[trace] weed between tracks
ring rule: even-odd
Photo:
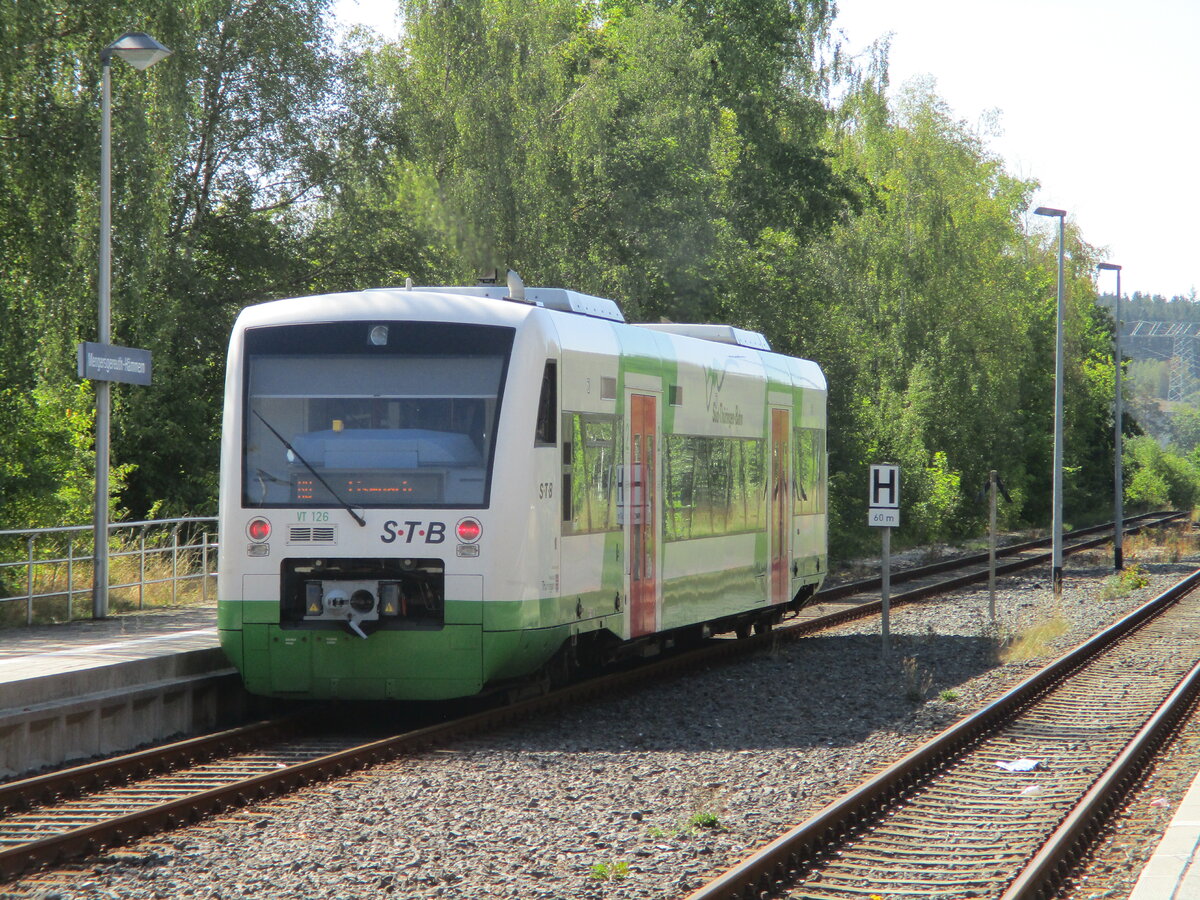
[[[926,698],[933,683],[933,676],[932,672],[920,665],[915,657],[905,657],[902,661],[902,667],[905,697],[914,703],[922,703]]]
[[[1001,624],[995,627],[996,659],[1002,663],[1022,662],[1046,656],[1051,652],[1053,641],[1067,632],[1070,626],[1059,610],[1053,610],[1048,616],[1022,629],[1014,631]]]
[[[598,862],[592,865],[590,875],[593,880],[609,882],[621,881],[630,874],[630,867],[628,862],[623,860],[611,860],[606,862]]]
[[[1106,579],[1103,585],[1101,593],[1102,599],[1108,600],[1126,597],[1135,591],[1147,586],[1150,580],[1148,575],[1140,564],[1134,563],[1116,574]],[[1177,557],[1172,562],[1179,561]]]
[[[698,834],[704,831],[721,832],[726,830],[720,818],[726,808],[726,787],[714,784],[708,784],[697,788],[686,817],[670,828],[654,826],[648,829],[649,836],[656,839],[684,837]]]
[[[1149,529],[1139,533],[1127,536],[1123,542],[1123,555],[1129,559],[1151,562],[1177,563],[1185,556],[1194,555],[1200,545],[1200,534],[1189,524],[1179,528]]]

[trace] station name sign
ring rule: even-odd
[[[119,382],[150,386],[152,367],[151,351],[99,343],[84,342],[78,345],[77,356],[78,373],[81,378],[97,381]]]

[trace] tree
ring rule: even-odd
[[[400,49],[375,52],[376,95],[390,97],[390,115],[378,122],[380,142],[388,142],[393,168],[405,161],[435,186],[433,193],[463,257],[481,268],[513,266],[531,283],[559,283],[617,298],[631,317],[705,319],[717,314],[721,298],[739,286],[717,283],[713,276],[724,254],[742,249],[721,236],[728,229],[755,234],[764,221],[792,231],[825,227],[850,193],[835,177],[820,146],[824,109],[792,79],[801,67],[769,58],[795,50],[819,13],[783,15],[773,26],[740,24],[737,37],[697,24],[705,18],[697,8],[656,3],[580,3],[573,0],[473,0],[461,3],[411,2],[404,8],[408,31]],[[761,114],[748,115],[745,90],[769,99]],[[734,49],[755,47],[756,63],[740,56]],[[736,20],[737,4],[719,5],[727,19]],[[833,199],[817,203],[822,190]],[[773,209],[759,208],[768,196]]]
[[[95,338],[95,281],[98,211],[99,51],[128,27],[145,29],[176,52],[169,60],[142,74],[120,63],[113,66],[113,341],[148,348],[155,354],[155,384],[149,388],[118,388],[114,393],[113,456],[128,485],[120,500],[139,515],[161,502],[174,511],[210,509],[215,497],[216,452],[224,347],[232,318],[243,303],[292,292],[310,277],[304,205],[316,201],[328,172],[334,120],[327,105],[335,64],[322,18],[328,0],[191,0],[182,4],[54,4],[23,0],[0,11],[0,29],[12,51],[0,63],[0,100],[9,114],[0,136],[0,343],[0,378],[6,390],[0,396],[3,518],[8,525],[57,524],[85,517],[87,491],[57,489],[80,474],[79,409],[88,405],[74,374],[74,344]]]

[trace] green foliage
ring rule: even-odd
[[[113,446],[118,503],[132,514],[206,512],[214,506],[225,343],[233,318],[245,304],[290,295],[404,283],[462,283],[479,267],[518,268],[528,284],[556,284],[617,298],[629,319],[722,320],[764,332],[777,350],[817,360],[829,379],[829,528],[835,556],[869,543],[864,513],[867,465],[892,460],[903,467],[902,541],[942,540],[980,529],[986,508],[972,501],[990,468],[999,470],[1014,501],[1000,506],[1005,527],[1049,519],[1057,235],[1030,229],[1028,207],[1036,183],[1008,174],[981,134],[958,119],[927,84],[888,100],[886,45],[850,65],[835,42],[834,6],[826,0],[671,2],[667,0],[405,0],[402,41],[331,45],[326,0],[192,0],[114,5],[23,0],[0,9],[0,28],[16,51],[0,60],[0,396],[0,519],[11,526],[84,520],[90,501],[91,397],[74,377],[74,345],[95,336],[100,49],[127,28],[147,29],[176,53],[146,73],[113,65],[113,340],[155,352],[155,385],[115,390]],[[1073,517],[1107,505],[1112,457],[1110,315],[1094,303],[1094,251],[1068,226],[1066,286],[1066,507]],[[1191,505],[1197,498],[1197,462],[1134,437],[1130,442],[1128,496],[1133,505]],[[1171,426],[1179,452],[1199,452],[1200,416],[1183,409]],[[1146,299],[1151,318],[1188,317],[1196,305]],[[1148,421],[1159,414],[1148,389],[1134,387],[1129,408]],[[1164,368],[1134,363],[1131,382],[1162,381]]]
[[[1172,437],[1172,442],[1182,453],[1191,454],[1200,444],[1200,408],[1193,406],[1186,406],[1176,410],[1171,418],[1170,425]]]
[[[612,882],[624,880],[630,874],[630,867],[628,862],[623,860],[614,860],[594,863],[590,870],[590,877],[594,880]]]
[[[1168,395],[1170,376],[1170,360],[1136,359],[1127,363],[1127,370],[1132,389],[1148,397],[1165,399]]]
[[[1128,596],[1135,591],[1148,586],[1150,582],[1148,575],[1140,565],[1136,563],[1125,567],[1121,572],[1107,578],[1102,586],[1101,595],[1102,599],[1115,599]]]
[[[930,466],[920,470],[914,487],[920,499],[912,505],[911,513],[914,520],[913,525],[935,541],[948,539],[957,531],[955,517],[962,507],[964,499],[961,492],[961,474],[949,469],[945,452],[937,451]]]
[[[688,820],[687,827],[694,829],[702,829],[715,830],[721,828],[721,824],[717,815],[709,811],[699,811],[691,816]]]
[[[383,153],[414,166],[434,182],[450,240],[473,265],[517,267],[529,283],[561,283],[617,298],[630,317],[700,319],[713,317],[723,295],[745,296],[741,280],[715,281],[712,269],[736,262],[764,231],[794,235],[821,229],[854,200],[850,186],[833,172],[821,143],[824,110],[802,86],[820,78],[799,48],[822,41],[832,12],[822,5],[758,4],[747,20],[739,2],[701,8],[662,3],[582,4],[565,0],[480,0],[450,5],[414,1],[405,6],[407,33],[400,51],[372,50],[366,67],[386,111],[379,115]]]
[[[1154,509],[1170,507],[1189,510],[1195,507],[1200,500],[1200,460],[1194,452],[1191,458],[1181,456],[1169,449],[1165,449],[1151,436],[1137,436],[1125,442],[1123,466],[1126,480],[1125,499],[1132,509]]]
[[[117,469],[112,490],[130,512],[140,516],[157,504],[164,512],[209,511],[215,506],[218,434],[225,346],[234,316],[248,302],[301,292],[314,270],[308,224],[298,210],[316,200],[329,172],[336,120],[327,104],[336,69],[322,17],[328,0],[188,0],[184,3],[54,4],[24,0],[0,9],[0,30],[15,49],[0,64],[0,100],[6,111],[0,146],[0,419],[10,426],[0,433],[0,458],[6,459],[0,517],[8,524],[32,525],[84,520],[90,486],[89,439],[79,417],[56,419],[65,409],[87,410],[74,373],[75,344],[96,338],[100,49],[129,28],[146,29],[175,53],[144,73],[116,59],[112,65],[112,342],[147,348],[155,354],[154,385],[114,390],[112,453]]]
[[[793,265],[797,301],[790,331],[772,333],[777,346],[820,360],[830,382],[830,465],[849,477],[831,480],[831,533],[836,553],[861,542],[867,463],[893,461],[902,466],[902,539],[915,542],[948,537],[981,527],[986,507],[971,500],[991,468],[999,470],[1015,502],[1000,504],[1005,525],[1047,519],[1053,429],[1054,243],[1022,227],[1033,185],[1010,177],[975,132],[954,117],[927,86],[914,85],[891,110],[874,82],[867,81],[843,103],[831,140],[837,166],[873,185],[873,202],[858,216],[845,218],[826,237],[812,241]],[[1072,261],[1068,272],[1067,334],[1071,354],[1067,362],[1068,466],[1079,471],[1085,458],[1095,471],[1095,448],[1108,446],[1111,365],[1105,366],[1106,321],[1093,305],[1089,248],[1068,230]],[[1098,484],[1078,478],[1068,485],[1073,506],[1093,504]]]
[[[5,453],[0,459],[0,496],[8,498],[3,507],[3,528],[47,527],[87,521],[92,512],[94,455],[92,448],[94,398],[88,384],[68,385],[58,388],[40,383],[28,394],[8,389],[0,393],[0,413],[12,419]],[[110,514],[117,515],[117,500],[132,467],[127,464],[114,466],[110,471]]]

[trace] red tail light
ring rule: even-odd
[[[251,541],[258,543],[266,541],[270,536],[272,529],[270,522],[266,519],[262,517],[257,517],[249,521],[247,528],[247,534]]]
[[[464,543],[473,543],[480,538],[482,531],[481,525],[478,520],[468,517],[460,520],[456,527],[456,534],[459,540]]]

